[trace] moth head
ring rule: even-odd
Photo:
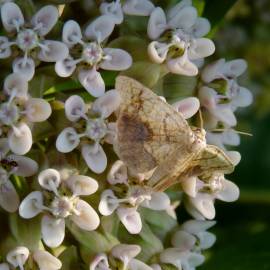
[[[205,135],[206,137],[206,131],[204,129],[196,127],[192,127],[192,130],[195,136],[195,139],[196,143],[201,145],[206,146],[206,140]]]

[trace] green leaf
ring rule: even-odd
[[[64,250],[60,255],[60,256],[57,258],[61,260],[62,264],[61,270],[70,270],[79,269],[79,259],[77,251],[77,248],[74,246],[70,246]]]

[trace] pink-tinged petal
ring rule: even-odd
[[[160,7],[156,7],[151,13],[148,23],[147,32],[150,39],[154,40],[160,37],[161,34],[167,29],[167,25],[166,16],[164,12]]]
[[[101,16],[97,18],[92,22],[88,25],[85,31],[85,36],[89,39],[96,41],[99,43],[104,41],[104,40],[110,36],[113,31],[115,26],[114,17],[109,15],[101,15]]]
[[[153,3],[151,1],[147,0],[126,0],[124,4],[123,5],[123,9],[124,13],[128,15],[145,16],[149,16],[154,9],[155,7]]]
[[[199,89],[199,91],[198,95],[200,102],[201,106],[203,106],[209,110],[212,110],[216,108],[217,104],[217,94],[215,90],[211,88],[204,86]]]
[[[29,249],[25,247],[21,246],[19,246],[9,252],[6,257],[7,261],[15,268],[23,266],[26,262],[29,256]]]
[[[0,206],[5,210],[8,212],[13,212],[17,211],[18,208],[20,203],[19,197],[12,183],[8,180],[3,183],[1,183],[0,190]]]
[[[191,6],[187,6],[185,7],[184,7],[168,21],[168,24],[170,28],[175,29],[180,28],[186,30],[190,29],[195,23],[197,18],[197,9]]]
[[[86,106],[83,99],[80,96],[74,95],[68,98],[65,103],[65,114],[69,121],[75,122],[79,120],[82,116],[84,116],[87,110]]]
[[[41,224],[42,238],[46,245],[52,248],[58,247],[63,242],[65,234],[65,223],[64,219],[57,219],[48,215],[44,215],[42,218]]]
[[[189,97],[177,102],[172,105],[176,110],[176,111],[180,112],[185,119],[188,119],[195,115],[198,111],[200,107],[200,102],[198,98],[194,97]]]
[[[111,252],[112,256],[122,261],[126,266],[129,264],[130,260],[137,256],[141,251],[141,247],[138,245],[132,245],[122,244],[118,244],[111,249]]]
[[[41,208],[43,205],[43,196],[41,192],[39,191],[34,191],[29,194],[24,198],[19,207],[19,215],[24,218],[26,219],[30,219],[36,216],[40,213],[42,212]]]
[[[136,210],[135,208],[128,208],[122,207],[117,209],[117,214],[120,220],[130,234],[139,234],[142,228],[142,223],[140,215]]]
[[[240,192],[238,186],[232,182],[228,180],[224,179],[222,182],[222,189],[221,191],[217,193],[216,198],[223,201],[227,202],[231,202],[236,201],[239,197]]]
[[[117,160],[112,166],[107,176],[107,180],[111,185],[120,184],[127,184],[128,182],[128,175],[127,166],[121,160]]]
[[[10,55],[11,57],[11,50],[8,38],[4,36],[0,36],[0,59],[4,59],[9,57]]]
[[[69,50],[68,48],[63,42],[50,40],[45,40],[41,42],[42,46],[38,54],[38,58],[42,61],[47,62],[55,62],[63,60],[67,58],[69,54]]]
[[[111,215],[118,207],[119,206],[118,199],[114,194],[112,190],[108,189],[109,190],[104,190],[101,195],[101,197],[98,209],[99,209],[99,211],[102,215],[107,216]]]
[[[90,270],[100,270],[98,269],[110,270],[108,259],[107,255],[103,253],[99,253],[101,254],[98,254],[90,264]]]
[[[51,116],[52,110],[50,105],[46,100],[39,98],[32,98],[28,99],[25,105],[25,110],[27,118],[30,122],[42,122],[49,118],[50,114]]]
[[[82,40],[82,34],[80,26],[77,22],[73,20],[70,20],[65,23],[63,28],[62,39],[64,43],[68,45],[68,47],[72,47],[73,46]]]
[[[216,224],[216,221],[212,221],[196,220],[189,220],[182,224],[181,229],[194,235],[207,230],[212,227]]]
[[[34,175],[38,170],[38,166],[37,162],[29,158],[24,156],[14,155],[9,155],[7,158],[12,161],[15,161],[16,163],[16,170],[14,167],[14,174],[20,176],[24,177],[28,177]]]
[[[3,25],[6,31],[9,32],[16,30],[19,30],[19,26],[20,28],[24,23],[24,18],[22,13],[18,5],[14,3],[10,2],[9,2],[2,5],[1,10],[1,17]]]
[[[172,245],[177,248],[179,248],[179,250],[184,251],[191,250],[195,245],[197,240],[196,237],[189,233],[183,230],[178,230],[173,236],[171,240]]]
[[[186,52],[185,52],[183,56],[180,57],[167,60],[167,66],[170,71],[171,72],[175,74],[190,76],[194,76],[198,74],[198,70],[197,66],[188,59]]]
[[[195,24],[191,27],[191,31],[192,35],[196,38],[199,38],[204,36],[210,31],[211,27],[210,23],[209,22],[206,18],[199,17],[198,19],[197,17]]]
[[[56,147],[59,152],[66,153],[73,151],[79,144],[80,142],[80,138],[75,129],[70,127],[66,128],[58,135],[56,142]]]
[[[18,127],[13,127],[11,131],[9,132],[8,136],[9,146],[12,152],[18,155],[23,155],[27,153],[31,148],[32,144],[32,134],[30,129],[26,124],[22,123],[17,126]]]
[[[14,92],[16,93],[16,97],[22,98],[26,98],[28,93],[28,83],[26,79],[21,75],[16,73],[12,73],[5,78],[4,85],[4,91],[7,95],[11,96],[15,93]]]
[[[223,71],[225,63],[225,59],[220,59],[206,66],[203,70],[201,74],[201,76],[204,82],[208,83],[216,79],[220,78],[224,78]]]
[[[10,270],[9,264],[5,263],[1,263],[0,266],[0,270]]]
[[[157,41],[152,41],[148,46],[148,54],[151,60],[154,62],[159,64],[164,62],[166,60],[167,54],[169,50],[169,48],[167,44],[166,43],[162,43]]]
[[[100,10],[101,14],[106,15],[112,16],[115,24],[120,24],[122,23],[124,18],[122,9],[121,4],[119,1],[114,1],[109,3],[105,2],[101,3],[100,8]]]
[[[83,86],[92,96],[97,97],[102,96],[105,92],[105,84],[102,78],[100,73],[98,72],[93,68],[94,69],[88,70],[81,70],[79,71],[79,75],[78,77],[80,82]]]
[[[83,145],[82,148],[82,155],[86,163],[90,169],[94,172],[98,174],[102,173],[106,168],[107,166],[107,158],[105,153],[103,149],[100,145],[96,143],[97,144],[91,145]]]
[[[222,69],[223,73],[226,77],[233,78],[235,78],[239,76],[244,73],[247,68],[247,63],[245,60],[241,59],[237,59],[230,61],[226,62]]]
[[[216,236],[213,234],[209,232],[201,232],[197,234],[198,239],[199,237],[200,244],[200,248],[204,250],[209,248],[213,246],[216,241]]]
[[[197,193],[197,177],[189,177],[187,178],[183,181],[181,182],[181,186],[184,192],[191,197],[195,197]]]
[[[59,186],[61,182],[61,178],[60,174],[57,170],[53,169],[46,169],[42,171],[41,171],[38,176],[38,181],[41,187],[47,190],[52,191],[56,191]]]
[[[170,206],[170,199],[166,193],[162,192],[154,192],[151,194],[151,198],[152,199],[143,201],[141,205],[144,207],[150,208],[150,209],[158,211],[165,210]]]
[[[226,153],[227,155],[231,160],[234,166],[237,166],[241,160],[241,154],[239,152],[235,151],[227,151]]]
[[[95,100],[95,101],[92,106],[92,111],[100,113],[102,118],[104,118],[104,119],[108,117],[114,112],[117,110],[121,102],[121,98],[119,93],[115,90],[109,90],[102,96]]]
[[[25,58],[16,58],[13,62],[12,66],[14,74],[15,73],[17,73],[24,77],[25,80],[30,81],[33,77],[35,73],[35,64],[33,59],[31,58],[23,59]]]
[[[237,107],[244,107],[248,106],[253,103],[253,98],[252,94],[248,89],[243,87],[239,87],[238,90],[237,96],[234,97],[232,101],[232,104]]]
[[[92,178],[88,176],[80,175],[72,175],[72,176],[68,178],[65,182],[67,185],[75,195],[81,196],[90,195],[96,192],[98,188],[98,184],[97,181]]]
[[[31,22],[34,27],[34,28],[40,36],[44,36],[49,33],[54,26],[57,22],[59,16],[58,11],[56,7],[51,5],[47,5],[47,6],[42,7],[33,17]]]
[[[234,113],[230,107],[231,106],[222,105],[218,105],[216,108],[216,109],[210,111],[218,120],[224,123],[229,126],[234,126],[237,124],[237,120],[234,114]]]
[[[215,50],[215,46],[213,42],[209,39],[205,38],[198,38],[200,39],[195,39],[191,44],[190,48],[188,49],[188,53],[189,59],[194,60],[202,58],[209,56],[213,54]]]
[[[121,49],[108,48],[104,48],[103,51],[105,55],[105,59],[101,62],[99,66],[103,69],[108,70],[112,70],[119,71],[128,69],[132,64],[132,58],[129,53]]]
[[[66,59],[59,61],[56,62],[55,67],[55,72],[56,72],[58,76],[66,78],[67,77],[71,76],[76,69],[76,64],[71,56],[68,56]]]
[[[139,260],[135,259],[131,259],[128,266],[129,266],[130,269],[135,270],[153,270],[152,267],[149,266],[143,262]]]
[[[94,209],[86,202],[82,200],[78,200],[78,201],[75,207],[76,209],[79,213],[78,215],[76,214],[71,215],[71,220],[79,227],[84,230],[91,231],[95,230],[99,225],[100,224],[100,220],[98,215]]]
[[[33,258],[34,260],[37,264],[40,270],[57,270],[61,268],[62,266],[62,265],[61,261],[52,255],[48,252],[44,250],[35,250],[33,253]]]

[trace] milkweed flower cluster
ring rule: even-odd
[[[0,243],[0,270],[19,269],[30,269],[51,270],[66,269],[115,270],[163,270],[168,269],[193,270],[205,261],[204,251],[212,246],[216,240],[215,235],[208,231],[215,223],[215,200],[231,202],[239,198],[239,188],[221,173],[215,173],[209,177],[187,174],[181,183],[167,191],[157,191],[147,183],[155,170],[136,175],[117,155],[118,118],[122,100],[115,86],[115,79],[120,74],[132,77],[156,91],[160,98],[168,103],[190,123],[196,123],[201,111],[207,143],[215,145],[222,149],[235,166],[240,160],[241,154],[228,147],[240,145],[240,138],[235,128],[237,123],[236,110],[251,104],[253,99],[250,91],[238,84],[237,80],[246,70],[247,64],[243,59],[229,60],[221,59],[209,64],[203,65],[215,51],[214,42],[206,36],[211,29],[209,21],[201,16],[190,0],[183,0],[170,7],[166,0],[160,8],[154,0],[75,1],[61,1],[61,5],[42,5],[42,1],[0,1],[2,29],[0,39],[0,54],[2,89],[0,97],[0,217],[7,231]],[[189,95],[184,98],[182,93],[176,93],[176,99],[170,100],[167,94],[171,89],[163,89],[163,83],[171,77],[180,82],[186,76],[193,78],[196,82]],[[193,219],[178,224],[177,217],[183,206]],[[142,127],[141,136],[145,132]],[[134,101],[138,107],[142,106]]]

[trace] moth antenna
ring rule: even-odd
[[[251,137],[254,135],[252,134],[247,132],[237,131],[239,130],[234,130],[235,132],[241,135],[249,136]],[[221,132],[226,130],[224,129],[215,129],[211,130],[211,132]]]
[[[199,109],[198,113],[199,111],[199,115],[200,127],[201,131],[203,128],[203,119],[201,109]]]

